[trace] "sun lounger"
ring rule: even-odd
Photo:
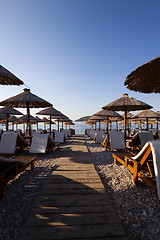
[[[129,146],[133,149],[140,149],[144,146],[146,142],[154,140],[154,137],[152,133],[150,132],[143,131],[141,132],[136,133],[128,143]]]
[[[64,132],[55,132],[55,136],[54,141],[56,143],[64,143],[65,141],[65,136]]]
[[[105,146],[107,151],[107,148],[111,150],[121,150],[125,149],[124,133],[120,131],[110,131],[108,135],[109,136],[105,138],[104,142],[101,143],[101,146]]]
[[[141,149],[146,143],[146,142],[154,140],[154,138],[153,133],[149,132],[139,132],[140,141],[141,145]]]
[[[95,139],[97,135],[97,132],[95,131],[91,132],[90,133],[90,139]]]
[[[106,137],[105,133],[103,132],[105,131],[101,132],[103,131],[99,131],[98,133],[97,131],[97,134],[95,138],[95,142],[98,143],[99,143],[103,142]]]
[[[160,200],[160,140],[153,140],[155,141],[150,141],[146,143],[139,153],[136,155],[132,153],[113,153],[114,161],[115,165],[117,161],[118,161],[130,170],[133,174],[133,181],[137,186],[138,184],[138,178],[142,178],[140,179],[151,187],[156,191],[157,189],[158,196]]]
[[[0,200],[3,198],[5,185],[17,175],[22,172],[29,166],[31,166],[31,170],[35,169],[34,168],[34,163],[36,159],[36,157],[32,156],[18,156],[10,158],[5,158],[0,156]]]
[[[51,138],[49,134],[35,134],[33,137],[30,149],[30,153],[45,153],[47,149],[53,150],[54,145],[55,147],[54,143]]]
[[[19,134],[12,131],[13,132],[9,131],[11,132],[4,132],[2,135],[0,143],[0,153],[3,154],[14,154],[16,149],[16,147],[19,147],[22,151],[23,149],[26,145],[26,144],[24,140]]]

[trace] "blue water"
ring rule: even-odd
[[[83,134],[84,136],[85,132],[85,129],[90,129],[90,125],[86,125],[85,122],[74,122],[75,125],[71,126],[71,128],[75,129],[75,134]],[[20,124],[18,124],[17,127],[18,129],[22,129],[23,132],[24,130],[24,125]],[[44,125],[43,123],[39,123],[38,126],[39,129],[44,129]],[[4,130],[6,129],[5,125],[0,124],[0,128]],[[32,124],[32,129],[35,130],[37,130],[37,126],[35,123],[33,126]],[[101,129],[106,129],[106,125],[105,124],[101,124]],[[52,129],[57,129],[57,123],[56,125],[52,125]],[[115,123],[112,123],[112,128],[116,128],[116,127]],[[136,128],[138,126],[132,124],[132,129]],[[123,125],[119,125],[119,129],[123,129]],[[13,126],[9,125],[9,129],[12,129],[12,127]],[[48,126],[47,124],[46,129],[49,129],[49,125]],[[97,122],[97,128],[98,130],[99,125]],[[14,127],[14,130],[16,130],[16,124]],[[64,124],[63,128],[65,129],[66,127]],[[62,128],[62,127],[61,123],[59,127]]]

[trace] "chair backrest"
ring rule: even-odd
[[[67,129],[62,129],[61,133],[62,131],[65,135],[65,137],[66,139],[69,135],[69,133]]]
[[[91,132],[90,135],[90,139],[94,139],[97,135],[97,132],[95,131],[93,132]]]
[[[0,153],[3,154],[14,154],[15,152],[17,139],[18,133],[12,132],[4,132],[2,135],[0,143]]]
[[[120,131],[110,131],[109,136],[110,134],[110,145],[111,149],[125,149],[124,133]]]
[[[153,160],[154,170],[156,178],[156,182],[157,188],[158,197],[160,200],[160,140],[154,140],[152,141],[148,141],[141,150],[136,156],[132,157],[135,160],[140,159],[145,153],[149,147],[150,146],[151,148]]]
[[[155,141],[150,141],[150,144],[152,152],[154,166],[154,170],[156,178],[157,191],[159,200],[160,200],[160,140],[153,140]]]
[[[55,137],[54,142],[57,143],[64,143],[65,137],[65,136],[64,132],[55,132]]]
[[[99,143],[103,142],[106,137],[105,133],[100,131],[100,132],[97,133],[96,139],[96,143]]]
[[[149,131],[153,134],[155,134],[157,130],[158,129],[154,128]]]
[[[49,134],[36,134],[34,135],[33,136],[33,137],[30,149],[30,153],[44,153],[46,152],[48,140]]]
[[[153,133],[149,132],[140,132],[138,133],[139,135],[142,148],[144,146],[146,142],[154,140],[154,138]]]

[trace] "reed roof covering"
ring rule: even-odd
[[[23,93],[21,93],[15,96],[9,98],[1,102],[0,101],[0,105],[5,106],[11,107],[26,108],[28,104],[29,106],[29,108],[34,108],[47,107],[51,107],[52,105],[52,104],[30,92],[30,89],[25,88]]]
[[[36,121],[39,122],[44,122],[43,119],[40,118],[36,116]]]
[[[19,115],[23,115],[21,112],[11,107],[4,107],[0,108],[0,114],[6,114]]]
[[[146,63],[142,65],[128,75],[124,83],[124,84],[128,89],[140,92],[147,93],[152,93],[152,92],[156,93],[160,93],[160,56],[157,56],[157,57]]]
[[[90,120],[99,121],[107,120],[109,119],[105,116],[96,116],[92,115],[94,116],[90,117],[89,122]]]
[[[63,114],[59,111],[52,107],[47,108],[40,111],[37,113],[35,114],[41,115],[45,115],[58,116],[62,116]]]
[[[128,119],[133,117],[133,114],[129,112],[127,112],[126,116]],[[122,114],[123,119],[124,118],[124,114]]]
[[[133,118],[160,118],[160,114],[153,111],[149,109],[145,110],[144,110],[134,115]]]
[[[64,125],[76,125],[71,121],[67,122],[65,122]]]
[[[97,121],[94,120],[87,120],[85,124],[93,124]]]
[[[129,97],[127,93],[126,94],[122,94],[124,95],[120,98],[110,103],[103,107],[101,108],[105,110],[120,111],[133,111],[138,110],[149,109],[153,107],[141,101],[134,99],[136,98]]]
[[[93,116],[99,116],[112,117],[120,117],[121,119],[121,115],[118,113],[114,111],[106,110],[102,110],[100,111],[95,113]]]
[[[14,116],[10,116],[8,119],[9,122],[19,122],[18,118]],[[7,121],[7,119],[4,119],[0,121],[0,123],[6,123]]]
[[[23,115],[23,116],[18,118],[19,120],[23,122],[27,122],[28,120],[28,115],[26,114],[27,115]],[[37,119],[31,115],[30,116],[30,121],[34,121],[37,122]]]
[[[3,85],[20,85],[24,84],[24,82],[18,78],[8,70],[1,65],[0,66],[0,84]]]
[[[61,119],[61,121],[65,120],[69,120],[69,118],[65,115],[61,113],[63,115],[56,116],[52,116],[52,119],[56,119],[60,121]]]

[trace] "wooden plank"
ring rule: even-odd
[[[43,214],[38,213],[30,215],[27,220],[25,224],[25,227],[39,227],[58,226],[64,226],[68,225],[73,226],[77,225],[81,226],[86,225],[105,224],[110,223],[120,223],[120,221],[118,217],[117,218],[117,214],[113,213],[113,211],[108,211],[110,212],[90,213],[91,214],[85,213],[63,213],[59,214],[55,213],[56,214],[50,213],[46,213],[44,212]]]
[[[78,238],[82,239],[87,237],[92,239],[93,237],[98,239],[102,237],[120,237],[125,236],[125,233],[120,223],[112,223],[110,224],[103,224],[78,226],[80,225],[74,226],[69,226],[71,225],[64,226],[48,227],[24,227],[23,232],[20,234],[19,239],[28,240],[37,240],[35,239],[42,240],[67,239]]]
[[[67,206],[65,207],[78,206],[87,206],[85,207],[92,206],[103,206],[108,205],[112,206],[109,200],[109,198],[107,194],[105,195],[88,195],[90,194],[82,195],[54,195],[56,196],[51,195],[45,196],[40,194],[37,198],[36,203],[37,207],[38,206],[44,205],[50,207],[60,207]]]
[[[60,158],[55,167],[55,169],[47,179],[40,192],[30,213],[18,240],[55,240],[62,239],[67,240],[94,239],[101,240],[105,239],[110,240],[128,240],[121,223],[106,191],[97,172],[94,167],[88,150],[84,144],[84,140],[81,138],[76,138],[67,148],[62,158]]]

